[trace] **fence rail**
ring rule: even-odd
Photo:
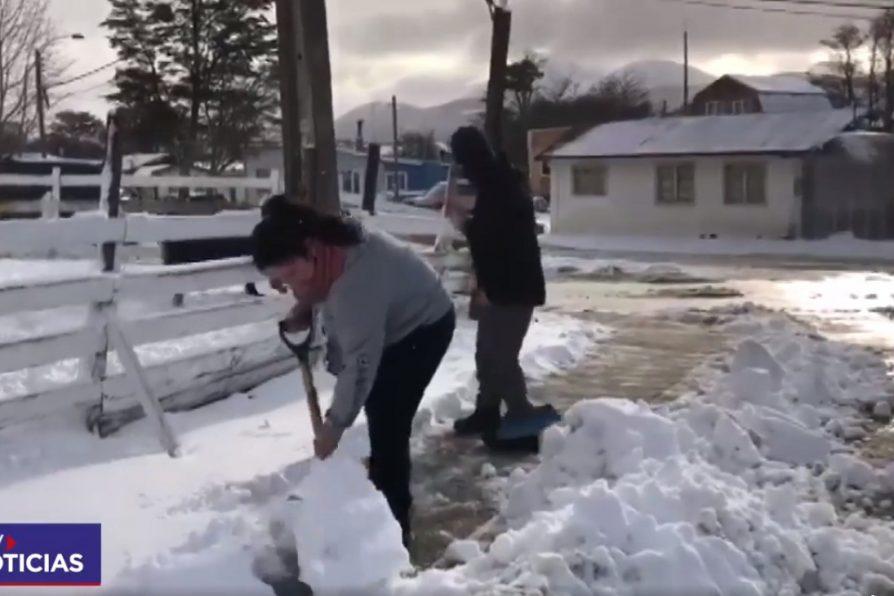
[[[259,209],[230,211],[201,216],[160,216],[134,212],[117,217],[117,192],[110,181],[120,179],[122,188],[226,188],[278,191],[278,173],[268,178],[192,177],[112,176],[121,162],[111,154],[102,175],[62,175],[58,169],[48,175],[0,175],[0,186],[46,186],[48,193],[40,203],[44,219],[0,221],[0,255],[16,257],[49,250],[93,249],[98,258],[96,270],[52,279],[0,283],[0,317],[81,306],[88,315],[82,326],[0,343],[0,375],[20,374],[69,361],[80,361],[80,375],[57,383],[27,384],[20,393],[0,395],[0,428],[74,407],[82,408],[88,420],[112,420],[110,430],[144,413],[156,416],[164,446],[171,453],[173,444],[162,412],[192,408],[251,388],[294,367],[292,357],[277,340],[273,320],[289,306],[278,297],[252,298],[235,292],[226,302],[142,314],[121,320],[118,307],[123,303],[163,302],[176,295],[241,288],[247,283],[259,282],[261,277],[246,257],[184,265],[144,266],[118,263],[110,246],[157,244],[172,241],[246,237],[260,218]],[[130,357],[151,345],[269,322],[270,332],[231,345],[224,341],[185,356],[159,361]],[[405,238],[438,237],[444,232],[444,221],[435,214],[390,213],[386,211],[374,216],[358,213],[367,225]],[[97,204],[109,214],[99,211],[58,219],[62,188],[98,186],[103,194]],[[428,251],[427,256],[439,270],[468,267],[467,257]],[[110,125],[110,137],[118,133]]]

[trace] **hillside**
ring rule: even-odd
[[[420,107],[409,104],[398,104],[398,127],[400,132],[433,130],[438,140],[447,141],[456,128],[474,122],[484,109],[482,98],[472,97],[452,101],[432,107]],[[677,109],[683,105],[683,64],[670,60],[644,60],[630,63],[609,73],[609,76],[631,76],[639,80],[649,92],[654,110],[659,113],[665,101],[670,112]],[[384,102],[372,102],[356,108],[336,119],[336,133],[339,139],[354,139],[356,134],[357,119],[363,119],[366,141],[391,142],[392,134],[391,105]],[[547,65],[543,85],[550,87],[568,77],[577,82],[581,92],[598,82],[603,75],[598,71],[582,67],[571,61],[549,61]],[[694,66],[689,67],[690,100],[703,88],[718,78]],[[775,76],[785,76],[793,73],[781,73]]]
[[[478,114],[483,112],[484,106],[480,98],[465,98],[451,101],[440,105],[429,107],[420,107],[409,104],[398,103],[398,130],[402,133],[408,131],[433,131],[438,140],[446,141],[457,128],[473,122]],[[356,135],[356,126],[359,119],[364,119],[364,136],[367,141],[390,142],[392,138],[392,116],[391,105],[383,102],[372,102],[358,107],[339,117],[335,122],[336,134],[339,139],[354,139]]]

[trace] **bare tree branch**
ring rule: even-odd
[[[0,0],[0,137],[7,148],[22,142],[33,127],[36,116],[37,87],[33,79],[35,71],[35,53],[41,51],[48,83],[62,72],[55,59],[53,49],[58,40],[54,38],[53,26],[49,18],[48,0]]]

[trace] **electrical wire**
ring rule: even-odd
[[[61,82],[50,85],[48,88],[55,88],[67,85],[84,79],[107,69],[121,62],[119,58],[96,68]]]
[[[894,8],[894,4],[890,2],[882,4],[874,3],[863,0],[764,0],[752,0],[753,2],[775,4],[814,6],[830,8],[854,8],[858,9],[883,10]]]
[[[797,16],[811,16],[834,19],[864,20],[869,21],[874,19],[876,15],[864,15],[806,10],[792,9],[777,7],[758,6],[741,4],[732,4],[725,2],[706,0],[654,0],[665,3],[671,3],[720,9],[734,10],[739,11],[749,11],[773,14],[781,14]]]

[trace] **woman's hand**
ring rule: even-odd
[[[325,460],[331,456],[337,449],[342,435],[332,426],[331,422],[327,420],[317,432],[314,442],[315,455],[321,460]]]
[[[312,308],[302,303],[297,303],[291,310],[286,320],[286,327],[288,332],[293,333],[303,332],[309,329],[311,325],[313,317],[313,313]]]

